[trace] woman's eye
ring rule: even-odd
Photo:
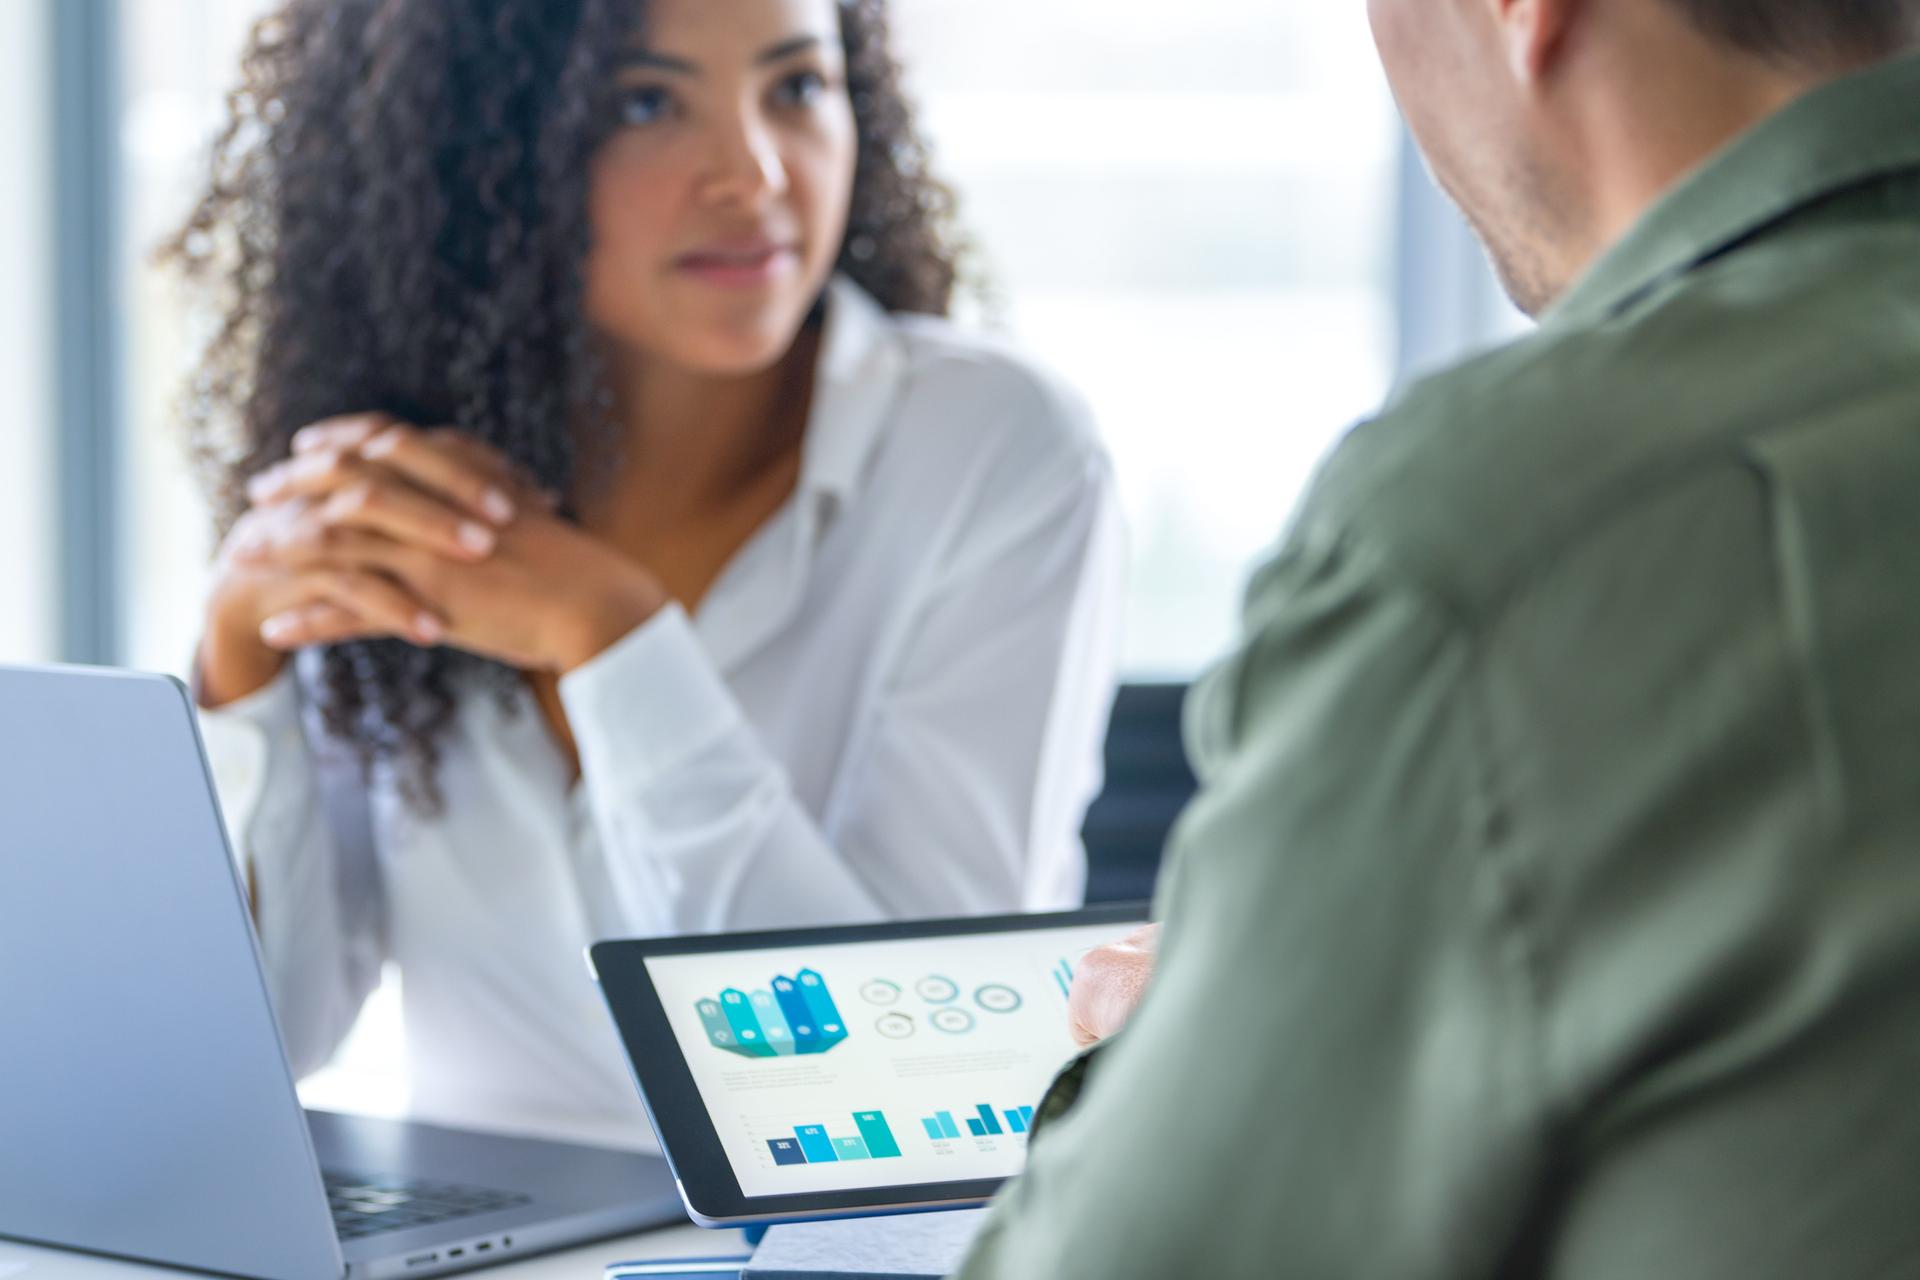
[[[652,124],[668,117],[676,105],[673,96],[668,90],[655,86],[626,88],[620,95],[620,115],[622,124],[631,126]]]
[[[825,77],[817,71],[807,71],[798,73],[783,80],[778,87],[777,95],[782,104],[798,106],[811,105],[823,95],[828,87]]]

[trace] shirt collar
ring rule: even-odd
[[[891,318],[872,297],[851,280],[839,275],[830,281],[825,297],[825,325],[816,365],[813,396],[803,448],[799,486],[802,492],[843,506],[855,495],[871,454],[878,443],[898,391],[907,360]]]
[[[1904,171],[1920,170],[1920,130],[1914,127],[1916,104],[1920,104],[1920,55],[1906,55],[1830,83],[1808,93],[1740,137],[1673,188],[1551,308],[1543,320],[1548,325],[1596,323],[1642,299],[1655,288],[1748,239],[1828,195]]]

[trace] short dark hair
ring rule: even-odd
[[[1797,62],[1815,62],[1892,54],[1920,38],[1920,0],[1671,0],[1707,33],[1757,55]]]

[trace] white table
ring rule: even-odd
[[[637,1259],[748,1253],[739,1231],[710,1231],[687,1224],[486,1268],[471,1274],[491,1280],[599,1280],[607,1262]],[[36,1248],[0,1239],[0,1280],[174,1280],[191,1273],[108,1260],[66,1251]]]

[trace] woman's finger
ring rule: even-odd
[[[327,526],[377,533],[404,544],[464,562],[478,562],[487,559],[498,546],[498,535],[492,527],[455,511],[442,502],[388,478],[380,482],[357,483],[332,495],[318,508],[317,519]]]
[[[347,452],[357,449],[398,421],[390,414],[376,413],[345,415],[321,421],[302,428],[292,438],[291,447],[295,454],[323,451]]]
[[[556,509],[559,504],[558,496],[544,488],[531,470],[494,448],[455,428],[441,427],[425,432],[426,438],[435,445],[451,451],[478,470],[489,474],[511,494],[529,505],[537,505],[549,511]]]
[[[390,579],[378,574],[352,570],[323,570],[301,575],[293,586],[310,603],[276,611],[267,621],[282,624],[272,632],[263,624],[261,638],[275,648],[300,647],[314,642],[293,629],[286,616],[325,603],[355,616],[370,633],[398,636],[424,646],[437,645],[446,635],[446,622]]]
[[[360,447],[360,456],[388,467],[425,492],[436,495],[502,527],[513,520],[518,510],[508,491],[512,474],[504,459],[487,450],[460,447],[405,426],[395,425],[385,430]]]
[[[400,580],[422,578],[434,558],[432,553],[405,546],[384,535],[333,525],[316,518],[294,522],[268,537],[236,549],[235,558],[239,563],[273,568],[284,573],[301,573],[322,569],[351,569],[382,573]]]
[[[248,499],[258,508],[298,498],[323,497],[357,483],[376,482],[382,478],[381,469],[354,450],[313,449],[270,467],[251,478],[247,486]]]
[[[329,602],[320,602],[291,608],[267,619],[261,626],[261,637],[272,647],[289,651],[322,645],[339,644],[354,640],[383,638],[388,634],[369,625],[355,613]]]

